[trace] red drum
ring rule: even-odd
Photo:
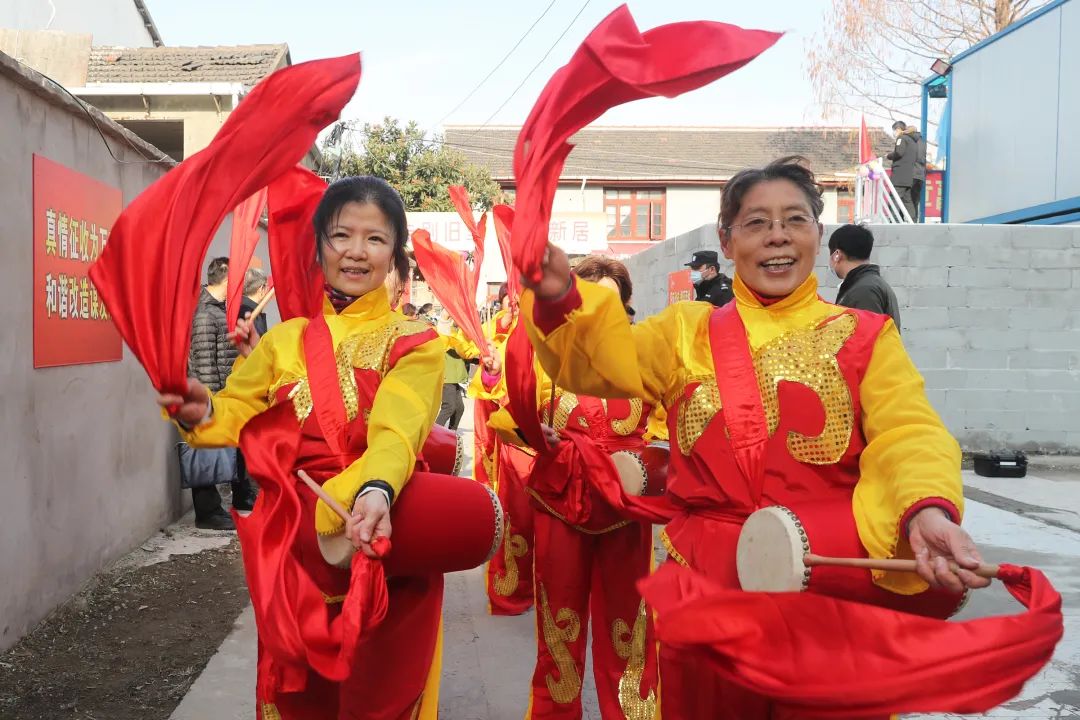
[[[665,494],[670,451],[668,444],[659,442],[648,445],[639,452],[622,450],[611,454],[611,459],[615,466],[626,494],[634,496],[657,496]]]
[[[467,478],[421,472],[415,472],[395,502],[391,515],[392,524],[391,551],[383,560],[387,574],[393,576],[413,576],[454,572],[474,568],[487,562],[501,544],[504,522],[503,511],[497,496],[486,486]],[[325,560],[332,565],[348,568],[355,549],[341,532],[331,536],[319,536],[319,546]]]
[[[771,506],[756,511],[749,516],[741,529],[736,552],[738,578],[743,589],[748,591],[781,592],[805,591],[929,617],[948,618],[963,606],[966,595],[931,589],[914,595],[903,595],[886,590],[873,583],[870,569],[824,566],[806,567],[802,558],[809,553],[828,557],[863,558],[869,557],[859,538],[849,498],[835,500],[811,502],[800,506],[797,511],[783,506]]]
[[[420,458],[426,465],[426,470],[432,473],[448,475],[458,475],[462,465],[464,449],[461,434],[440,425],[434,425],[421,450]]]

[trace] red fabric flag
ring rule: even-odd
[[[859,160],[860,165],[867,163],[874,159],[872,144],[865,120],[865,116],[862,116],[860,129],[859,144],[860,149]]]
[[[282,321],[298,317],[312,317],[320,311],[323,299],[324,276],[316,258],[316,240],[313,223],[314,213],[328,185],[323,180],[305,167],[295,165],[270,183],[268,190],[268,242],[271,267],[275,276],[281,280],[275,297]]]
[[[563,165],[572,148],[568,138],[613,107],[634,100],[655,96],[674,97],[707,84],[745,65],[780,39],[779,33],[741,29],[733,25],[700,21],[669,24],[641,33],[625,4],[614,11],[593,30],[565,67],[558,70],[543,90],[518,137],[513,162],[517,191],[514,261],[523,273],[537,281],[540,276],[540,267],[548,240],[548,227],[554,195]]]
[[[487,355],[487,344],[475,305],[474,271],[469,268],[462,255],[433,242],[427,229],[416,229],[412,235],[413,249],[417,264],[432,292],[465,334],[480,350],[482,354]]]
[[[231,231],[226,302],[227,325],[230,332],[234,331],[239,315],[239,308],[242,300],[245,275],[259,239],[258,224],[266,204],[267,192],[265,187],[242,202],[233,212],[233,221]]]
[[[479,283],[480,272],[484,254],[486,230],[487,212],[481,216],[479,223],[474,219],[470,201],[467,191],[464,186],[449,186],[449,195],[459,215],[467,225],[474,242],[473,265],[467,277],[469,284],[468,288],[471,292],[470,297],[475,301]]]
[[[500,251],[507,277],[507,296],[509,305],[516,305],[521,291],[519,275],[513,263],[512,254],[512,230],[514,219],[514,208],[507,205],[496,205],[493,209],[492,214]]]
[[[278,70],[258,84],[226,121],[209,146],[184,161],[140,194],[121,214],[114,225],[108,245],[89,273],[125,341],[147,372],[154,387],[161,392],[183,393],[187,386],[187,364],[192,318],[196,307],[203,259],[214,235],[227,214],[241,202],[301,160],[314,143],[320,130],[335,120],[354,93],[360,78],[359,54],[311,62]]]
[[[644,598],[657,613],[657,636],[663,644],[681,651],[694,653],[723,678],[797,712],[832,718],[870,717],[912,712],[972,714],[985,712],[1017,695],[1024,684],[1048,662],[1063,633],[1061,598],[1041,571],[1002,564],[999,577],[1010,593],[1028,609],[1026,613],[951,623],[809,593],[760,593],[722,588],[687,568],[667,562],[656,574],[639,582]]]

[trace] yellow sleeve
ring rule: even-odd
[[[646,442],[659,441],[665,442],[669,440],[669,435],[667,423],[667,410],[661,405],[655,405],[648,418],[646,431],[643,438]]]
[[[436,337],[418,346],[401,357],[382,379],[376,392],[368,421],[367,448],[363,455],[342,472],[325,483],[323,488],[345,507],[351,509],[357,494],[366,482],[378,479],[390,484],[397,498],[413,472],[417,455],[433,426],[439,410],[444,376],[445,342]],[[344,530],[344,522],[319,500],[316,510],[316,530],[321,534],[332,534]]]
[[[443,336],[446,341],[448,350],[453,350],[462,360],[471,360],[479,358],[480,354],[480,349],[459,330],[452,334]]]
[[[490,389],[486,388],[483,382],[484,369],[482,365],[472,374],[467,390],[467,396],[474,399],[491,401],[502,404],[505,399],[507,391],[505,379],[505,373],[501,373],[496,384]],[[505,368],[505,343],[494,343],[496,352],[500,354],[500,360]]]
[[[275,354],[273,329],[267,335],[263,336],[249,357],[237,359],[223,389],[212,395],[212,414],[209,420],[189,432],[177,426],[184,441],[196,448],[238,446],[240,431],[251,418],[267,409],[269,405],[269,389],[274,380]]]
[[[660,404],[672,385],[678,363],[678,338],[683,326],[682,308],[676,304],[636,325],[631,325],[617,293],[590,282],[575,279],[582,303],[567,315],[564,322],[547,334],[534,323],[535,295],[527,290],[521,297],[521,311],[541,365],[560,387],[579,394],[609,398],[641,398],[653,405]]]
[[[914,557],[899,524],[907,510],[920,501],[932,498],[945,499],[963,513],[960,448],[930,404],[925,394],[923,380],[908,356],[895,326],[890,319],[876,341],[872,357],[859,389],[863,415],[863,429],[867,444],[861,455],[859,480],[854,491],[853,508],[860,537],[870,556],[875,558]],[[898,593],[911,594],[924,591],[928,585],[913,573],[875,573],[876,584]]]

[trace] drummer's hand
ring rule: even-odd
[[[541,427],[544,437],[549,446],[555,447],[561,440],[561,438],[557,431],[552,427],[543,423]]]
[[[259,341],[260,336],[251,319],[251,312],[245,314],[244,318],[238,320],[235,330],[231,333],[229,337],[231,341],[237,348],[239,353],[244,357],[248,357]]]
[[[201,382],[194,378],[188,378],[187,392],[183,395],[171,394],[160,394],[157,399],[159,405],[166,408],[175,406],[179,409],[170,416],[188,428],[194,428],[203,422],[209,410],[210,394],[208,390]]]
[[[523,285],[533,290],[540,300],[554,301],[562,298],[567,293],[571,286],[571,270],[568,257],[564,251],[549,242],[542,264],[543,275],[539,282],[533,283],[527,278],[522,278]]]
[[[346,524],[345,534],[355,547],[369,557],[374,558],[378,557],[371,545],[373,540],[378,537],[385,537],[389,539],[391,535],[390,509],[387,504],[385,495],[380,492],[369,492],[357,497],[352,510],[352,517]]]
[[[500,357],[495,347],[492,343],[488,343],[487,348],[487,354],[483,356],[482,363],[484,370],[491,375],[500,375],[502,372],[502,366]]]
[[[962,592],[964,587],[973,588],[987,587],[991,580],[976,575],[969,570],[977,567],[983,561],[971,537],[940,508],[930,507],[918,512],[909,523],[909,541],[915,556],[917,573],[933,587],[942,588],[957,593]],[[950,560],[961,567],[956,573],[950,567]]]

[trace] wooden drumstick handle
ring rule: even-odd
[[[246,319],[253,325],[257,317],[263,312],[265,308],[273,298],[276,292],[276,287],[271,287],[266,294]],[[235,331],[229,335],[235,336]]]
[[[351,516],[345,508],[333,498],[303,470],[299,470],[297,474],[300,478],[315,494],[347,523],[351,520]]]
[[[813,554],[806,554],[802,560],[806,567],[822,566],[851,567],[875,570],[916,573],[916,560],[890,559],[853,558],[842,558],[826,557]],[[995,564],[980,564],[978,568],[971,570],[975,575],[987,578],[996,578],[1000,567]],[[950,562],[950,568],[955,572],[961,569],[957,564]]]

